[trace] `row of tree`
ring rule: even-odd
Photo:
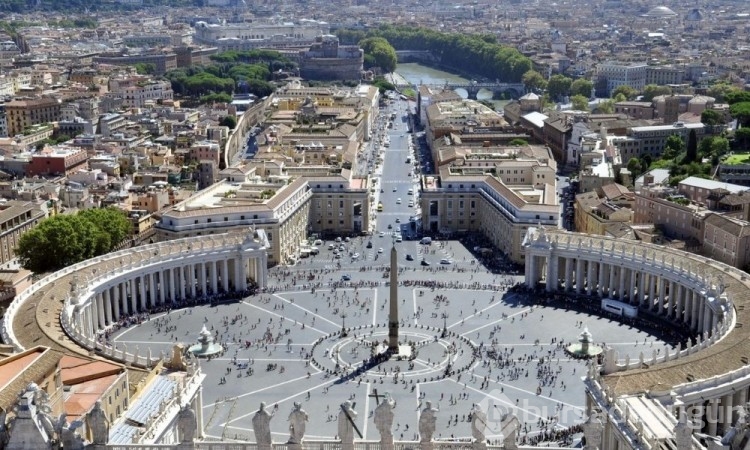
[[[390,73],[395,71],[397,63],[397,56],[394,47],[390,45],[388,41],[381,37],[372,37],[361,40],[358,44],[364,51],[364,68],[369,69],[376,67],[380,68],[383,73]]]
[[[523,55],[515,48],[499,44],[493,35],[475,35],[456,33],[445,33],[425,28],[389,25],[384,25],[369,31],[346,29],[340,29],[336,33],[343,44],[356,44],[367,38],[383,38],[397,50],[415,50],[430,51],[442,65],[474,74],[492,80],[498,79],[504,82],[521,82],[522,75],[532,68],[532,61]]]
[[[274,71],[292,69],[297,66],[278,52],[262,50],[251,51],[234,51],[224,52],[213,56],[214,64],[175,69],[166,73],[165,77],[171,82],[173,90],[176,94],[201,98],[201,102],[206,102],[229,98],[236,91],[253,94],[259,97],[269,96],[274,90],[274,86],[270,83]]]
[[[56,215],[41,221],[37,226],[20,237],[16,253],[23,267],[36,273],[40,273],[57,270],[86,259],[110,252],[130,235],[131,223],[123,212],[114,208],[84,210],[72,215]]]

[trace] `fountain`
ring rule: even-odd
[[[583,332],[579,336],[578,342],[567,346],[566,351],[571,357],[582,359],[590,359],[602,353],[603,351],[602,347],[594,344],[591,334],[586,327]]]
[[[199,334],[198,343],[189,347],[188,351],[197,357],[201,357],[203,358],[213,356],[223,352],[223,346],[214,342],[211,332],[207,330],[204,324]]]

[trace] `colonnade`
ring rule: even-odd
[[[97,332],[115,324],[122,318],[161,307],[180,306],[188,299],[199,299],[232,292],[245,292],[252,288],[265,288],[267,279],[268,241],[261,232],[263,242],[252,236],[243,240],[231,235],[201,242],[191,238],[139,247],[137,254],[141,259],[125,262],[122,257],[119,267],[112,271],[98,274],[76,293],[76,297],[65,318],[76,331],[84,336],[87,341],[94,342]]]
[[[641,248],[638,253],[633,242],[631,251],[626,251],[624,242],[618,250],[612,241],[611,247],[605,248],[602,240],[597,247],[586,247],[580,244],[571,246],[558,242],[554,244],[544,237],[533,242],[527,240],[525,260],[525,284],[533,289],[544,283],[545,291],[589,296],[601,299],[607,298],[631,305],[676,324],[682,324],[697,333],[705,333],[708,337],[724,317],[725,312],[718,297],[722,293],[706,283],[684,266],[684,262],[655,257],[653,253],[648,258]]]

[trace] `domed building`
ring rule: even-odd
[[[665,6],[660,6],[652,8],[648,13],[644,15],[645,17],[662,18],[668,18],[675,17],[679,15],[669,8]]]

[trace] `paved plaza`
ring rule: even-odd
[[[389,393],[396,402],[393,436],[398,440],[417,440],[418,412],[427,400],[439,409],[435,439],[467,438],[472,434],[466,417],[474,403],[480,403],[488,415],[488,439],[499,439],[500,416],[509,410],[516,413],[529,437],[543,430],[564,429],[583,420],[585,362],[568,358],[563,349],[587,327],[597,344],[605,343],[631,359],[664,348],[664,342],[644,332],[602,317],[556,308],[534,306],[518,294],[508,293],[506,288],[522,280],[522,273],[491,273],[478,263],[471,251],[455,240],[424,246],[414,241],[398,242],[400,342],[413,352],[412,358],[379,362],[375,358],[388,334],[388,303],[387,270],[392,239],[374,235],[371,248],[366,248],[367,237],[348,242],[341,260],[323,246],[320,254],[291,267],[276,267],[270,270],[269,287],[272,291],[215,307],[203,306],[151,315],[147,321],[120,331],[111,340],[143,353],[150,348],[153,354],[168,353],[175,342],[194,344],[204,324],[227,349],[222,356],[200,362],[207,377],[203,390],[205,432],[208,439],[254,440],[251,419],[262,401],[276,414],[271,423],[274,441],[285,442],[289,435],[287,418],[295,400],[310,414],[306,439],[333,438],[337,433],[338,406],[346,400],[353,401],[357,425],[365,439],[379,439],[371,416],[378,401]],[[445,283],[445,288],[424,287],[431,281]],[[431,262],[429,268],[421,265],[422,259]]]

